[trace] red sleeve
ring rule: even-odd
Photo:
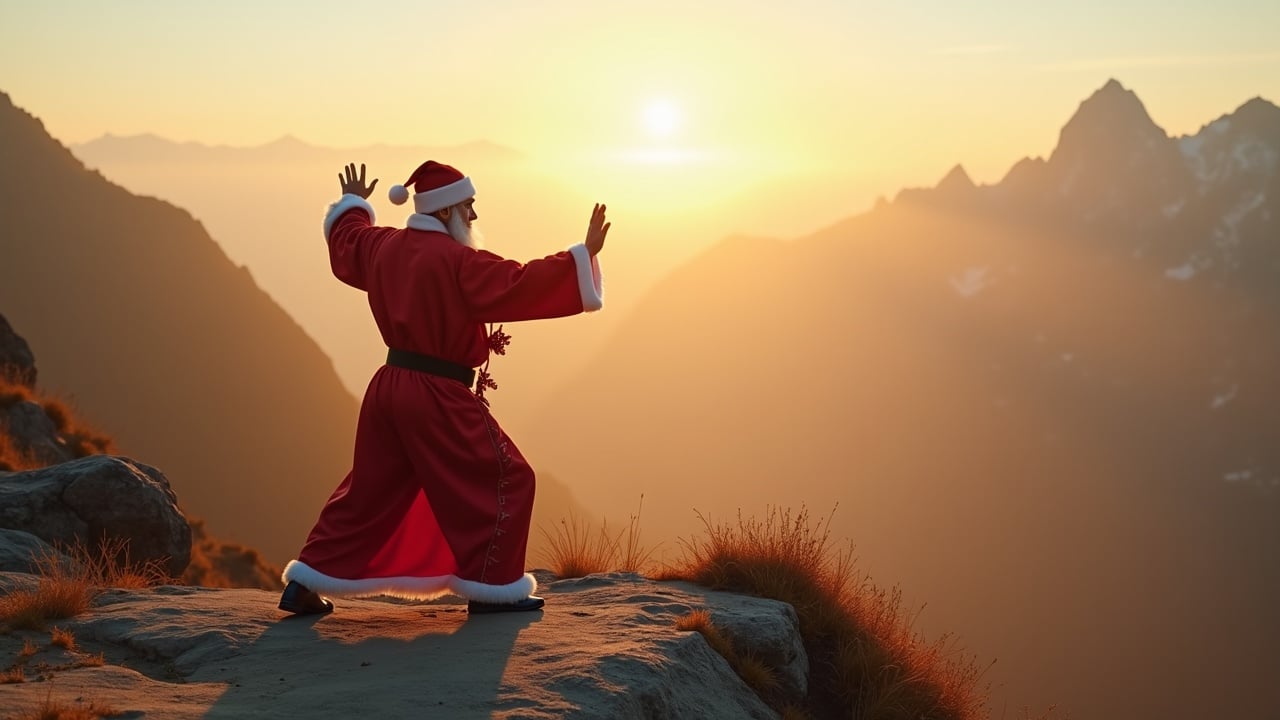
[[[480,322],[512,322],[568,316],[602,307],[599,266],[581,245],[569,250],[525,263],[505,259],[486,251],[468,251],[463,254],[458,274],[460,288],[473,320]]]
[[[380,229],[373,227],[373,209],[364,199],[348,194],[330,207],[325,219],[325,231],[328,244],[332,271],[339,280],[358,289],[367,291],[367,270],[370,260],[379,241]]]

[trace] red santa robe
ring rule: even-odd
[[[536,580],[524,571],[535,485],[534,471],[472,390],[457,380],[393,366],[383,366],[373,375],[360,408],[352,469],[327,501],[298,558],[287,565],[282,576],[327,596],[391,595],[427,600],[450,592],[471,600],[501,603],[519,601],[536,591]],[[485,324],[567,316],[602,307],[600,268],[583,245],[524,264],[458,243],[432,215],[412,214],[405,229],[373,226],[373,208],[363,199],[349,193],[331,207],[324,222],[333,273],[343,282],[366,292],[375,321],[388,347],[429,355],[468,367],[484,365],[490,351]]]

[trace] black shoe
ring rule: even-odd
[[[290,581],[284,590],[278,606],[282,610],[299,615],[314,614],[326,614],[332,612],[334,608],[333,603],[323,598],[317,593],[294,581]]]
[[[490,614],[497,613],[530,611],[542,609],[545,603],[543,598],[534,595],[512,603],[493,603],[474,601],[468,601],[468,612],[472,614]]]

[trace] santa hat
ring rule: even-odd
[[[418,167],[403,185],[394,185],[389,192],[389,198],[394,204],[401,205],[409,199],[409,185],[414,188],[414,201],[416,214],[429,214],[460,203],[474,196],[476,191],[470,179],[455,168],[435,161],[427,161]]]

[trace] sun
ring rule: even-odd
[[[681,121],[680,109],[672,101],[665,99],[656,99],[648,102],[643,111],[643,124],[646,131],[651,137],[660,139],[670,137],[679,128]]]

